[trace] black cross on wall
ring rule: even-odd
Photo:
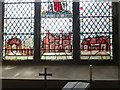
[[[48,89],[47,88],[47,81],[46,83],[47,79],[47,76],[52,76],[52,74],[48,73],[47,72],[47,68],[44,68],[44,73],[42,74],[43,73],[39,73],[39,76],[44,76],[44,90]]]

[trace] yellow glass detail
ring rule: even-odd
[[[112,21],[112,19],[108,20],[111,21]]]
[[[80,18],[80,22],[83,22],[82,18],[81,20]]]
[[[4,20],[4,23],[7,23],[7,20]]]

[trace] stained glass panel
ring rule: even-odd
[[[41,59],[44,60],[63,60],[72,59],[72,41],[73,37],[72,28],[72,2],[57,2],[57,0],[54,0],[54,2],[50,2],[46,3],[47,2],[42,2],[41,6],[42,10],[40,11],[42,11],[41,16],[42,16],[41,23]]]
[[[21,0],[21,2],[17,1],[19,0],[14,0],[13,2],[10,0],[6,0],[4,6],[5,4],[4,20],[4,24],[3,41],[4,39],[3,44],[3,59],[6,60],[29,60],[33,59],[34,51],[34,3],[32,2],[28,2],[24,3],[25,0]]]
[[[112,3],[110,2],[80,2],[80,55],[81,53],[80,58],[83,59],[87,59],[85,60],[92,59],[112,59],[113,55],[112,49],[113,51],[112,44],[112,32],[113,34],[112,27]]]

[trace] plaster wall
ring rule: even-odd
[[[52,77],[48,77],[48,79],[53,80],[90,80],[90,75],[89,66],[87,65],[49,65],[45,66],[41,65],[4,65],[2,71],[3,69],[2,76],[3,74],[2,78],[5,79],[36,79],[34,80],[38,79],[42,80],[44,78],[41,76],[39,76],[39,73],[44,73],[44,68],[47,67],[48,69],[48,73],[52,73],[53,75]],[[93,66],[92,69],[92,79],[95,80],[118,80],[118,66]]]

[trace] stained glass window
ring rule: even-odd
[[[4,39],[3,44],[3,59],[8,60],[29,60],[33,59],[34,49],[34,45],[33,41],[34,37],[34,3],[27,0],[5,0],[4,7],[5,7],[4,16],[4,26],[3,41]]]
[[[70,60],[74,59],[73,56],[73,33],[73,21],[73,2],[69,0],[70,1],[61,0],[63,1],[55,0],[51,0],[41,1],[40,6],[41,11],[35,10],[35,6],[34,0],[5,0],[4,7],[4,20],[3,41],[3,59],[6,60],[32,60],[34,55],[34,34],[38,33],[33,31],[35,30],[34,26],[38,27],[36,26],[38,25],[34,25],[36,19],[35,15],[36,11],[41,12],[40,19],[41,20],[38,26],[40,25],[39,35],[40,35],[40,42],[38,46],[40,46],[40,60]],[[108,59],[113,59],[113,54],[112,39],[113,33],[112,2],[96,2],[80,1],[79,8],[80,29],[80,33],[78,33],[80,36],[80,59],[88,60],[89,59],[95,59],[99,60]],[[37,52],[36,49],[35,52]],[[74,37],[75,39],[75,34]]]
[[[73,37],[72,28],[72,2],[66,1],[68,2],[59,2],[58,0],[54,0],[51,2],[42,2],[41,5],[41,18],[42,16],[41,21],[41,59],[44,60],[65,60],[72,59],[72,41]]]
[[[112,40],[112,31],[112,2],[80,2],[80,33],[80,58],[83,59],[101,59],[112,59],[113,55]]]

